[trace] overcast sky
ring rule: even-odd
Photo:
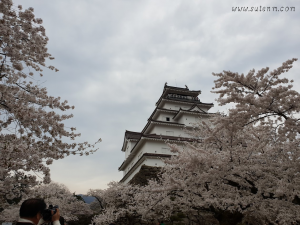
[[[121,151],[125,130],[141,132],[160,97],[165,82],[172,86],[184,87],[186,85],[193,90],[201,90],[200,100],[205,103],[214,103],[215,105],[211,112],[226,111],[225,107],[218,107],[214,99],[218,97],[210,92],[214,81],[212,74],[228,70],[241,73],[246,73],[253,68],[257,70],[267,66],[274,70],[289,58],[299,58],[300,48],[300,1],[278,1],[247,1],[185,0],[74,0],[70,1],[62,0],[13,0],[15,5],[22,4],[24,8],[33,7],[36,17],[43,19],[49,41],[48,50],[56,59],[50,62],[59,69],[57,73],[47,70],[42,80],[50,95],[68,100],[75,108],[72,112],[75,117],[65,122],[69,126],[75,126],[81,134],[79,141],[96,142],[100,137],[104,141],[98,145],[99,150],[91,156],[86,157],[72,156],[55,162],[51,167],[52,179],[57,182],[64,183],[74,192],[85,194],[88,189],[105,188],[108,182],[121,180],[123,173],[117,171],[124,159],[124,155]],[[300,64],[298,60],[287,75],[295,80],[296,89],[300,89]],[[232,7],[271,7],[272,11],[233,12]],[[273,11],[273,6],[284,11]],[[295,7],[295,12],[285,7]]]

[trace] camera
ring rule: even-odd
[[[59,208],[56,204],[54,207],[53,205],[49,205],[48,209],[46,209],[42,212],[42,216],[44,221],[51,221],[52,219],[52,214],[53,216],[57,211],[57,209]],[[53,211],[53,214],[52,213]]]

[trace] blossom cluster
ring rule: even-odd
[[[48,38],[42,25],[42,20],[35,17],[33,8],[22,10],[22,5],[15,9],[11,0],[1,0],[0,3],[0,152],[0,204],[3,209],[8,199],[20,198],[22,194],[38,183],[36,176],[28,174],[39,173],[43,179],[43,183],[50,183],[50,171],[48,167],[54,160],[61,159],[71,154],[89,155],[94,152],[94,146],[86,142],[82,143],[75,143],[73,140],[81,134],[75,132],[76,128],[67,129],[64,125],[64,121],[72,117],[72,114],[59,114],[58,111],[64,112],[74,108],[74,106],[69,105],[67,101],[63,101],[58,97],[49,96],[46,89],[38,84],[36,77],[42,76],[43,67],[47,67],[45,61],[54,59],[47,51],[47,47]],[[48,66],[49,69],[59,71],[54,66]]]
[[[158,180],[150,180],[147,186],[134,186],[129,184],[115,183],[110,184],[109,188],[97,193],[105,203],[105,207],[99,215],[94,218],[94,222],[99,225],[114,222],[118,224],[134,224],[127,221],[134,221],[141,224],[153,223],[153,219],[172,220],[176,214],[182,213],[187,223],[206,224],[300,224],[300,172],[299,161],[300,157],[299,120],[296,115],[300,112],[300,94],[292,88],[292,82],[281,75],[291,69],[293,63],[298,59],[293,59],[285,62],[277,69],[268,73],[268,67],[255,73],[253,69],[246,75],[226,71],[214,75],[218,77],[215,83],[214,93],[219,94],[219,104],[224,105],[232,102],[236,104],[227,115],[217,114],[207,120],[199,119],[192,129],[185,130],[189,135],[203,141],[192,143],[186,143],[184,147],[169,144],[170,149],[177,155],[165,160],[165,165]]]
[[[60,211],[60,215],[64,217],[68,221],[74,221],[78,220],[78,215],[88,215],[93,214],[89,207],[86,203],[82,201],[77,199],[75,195],[69,191],[67,187],[62,184],[52,183],[44,185],[37,186],[31,190],[28,194],[23,196],[19,203],[14,205],[11,205],[3,210],[0,214],[0,220],[12,222],[13,221],[17,221],[19,217],[19,210],[21,205],[24,200],[31,198],[37,198],[44,199],[47,205],[57,205]]]

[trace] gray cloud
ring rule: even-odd
[[[73,191],[84,193],[90,188],[105,188],[107,183],[112,180],[119,180],[123,175],[117,171],[124,158],[121,148],[125,130],[141,131],[155,107],[155,103],[161,95],[164,83],[167,81],[169,85],[180,86],[188,85],[190,89],[203,90],[200,99],[204,102],[215,102],[216,96],[210,92],[215,78],[210,73],[226,70],[246,73],[253,68],[259,69],[268,66],[273,69],[280,66],[282,62],[293,57],[299,57],[300,48],[299,11],[299,3],[295,1],[262,1],[257,5],[250,1],[227,1],[205,1],[159,0],[101,1],[96,0],[82,1],[60,1],[16,0],[14,4],[21,4],[26,8],[30,6],[34,7],[36,16],[42,18],[49,38],[49,52],[56,58],[52,63],[61,70],[57,73],[46,71],[44,80],[50,94],[67,100],[76,107],[72,113],[76,116],[65,123],[70,126],[75,126],[82,135],[79,140],[93,142],[100,137],[104,140],[99,146],[99,151],[92,156],[86,157],[72,156],[56,162],[51,167],[53,180],[64,183]],[[297,12],[231,12],[233,6],[295,6]],[[296,74],[299,69],[299,61],[288,75],[296,80],[295,87],[299,87],[299,79]],[[227,110],[216,106],[212,111]]]

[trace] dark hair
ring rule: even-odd
[[[36,199],[28,199],[23,202],[21,206],[19,214],[21,218],[30,218],[34,217],[40,212],[41,212],[47,208],[45,201],[43,199],[39,199],[35,198]]]

